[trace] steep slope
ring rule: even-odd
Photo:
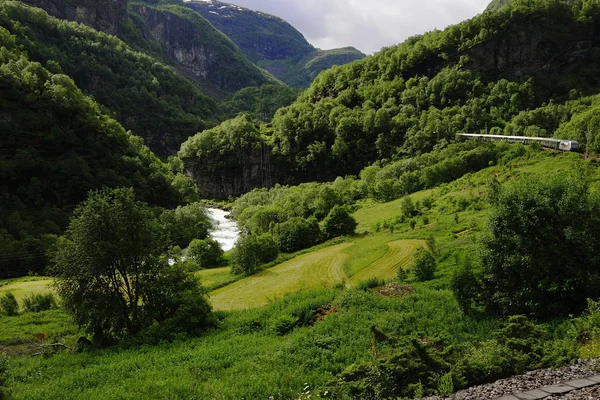
[[[172,154],[178,150],[182,142],[195,133],[213,125],[220,119],[220,111],[216,103],[205,95],[194,85],[167,66],[144,54],[134,51],[116,37],[101,33],[83,25],[54,18],[41,9],[29,7],[20,2],[7,1],[0,4],[0,25],[16,36],[17,43],[27,52],[30,59],[41,63],[54,72],[64,73],[72,78],[78,87],[94,97],[96,101],[112,113],[123,126],[144,139],[146,144],[158,155]]]
[[[61,19],[83,23],[97,30],[117,36],[134,49],[148,54],[162,62],[173,65],[179,72],[199,85],[205,93],[215,98],[220,99],[243,88],[251,86],[259,86],[266,83],[275,83],[275,79],[263,70],[250,63],[235,45],[225,36],[199,15],[184,7],[182,1],[139,1],[115,0],[101,0],[97,2],[86,0],[69,1],[65,0],[22,0],[26,4],[43,9],[51,15]]]
[[[95,29],[112,35],[116,35],[122,32],[127,21],[127,0],[79,0],[75,2],[62,0],[21,0],[25,3],[37,8],[41,8],[57,18],[82,23]]]
[[[218,29],[234,41],[249,59],[292,87],[307,87],[319,72],[330,67],[335,64],[340,65],[366,57],[363,53],[351,47],[324,51],[315,48],[307,42],[303,35],[288,23],[277,17],[264,13],[217,1],[194,1],[186,2],[187,6],[201,14]]]
[[[338,175],[355,174],[367,165],[379,159],[387,160],[430,151],[437,143],[451,141],[456,133],[462,131],[490,131],[522,134],[528,128],[531,134],[552,134],[562,121],[554,113],[541,111],[529,120],[519,117],[520,112],[531,111],[550,102],[560,102],[600,92],[600,27],[600,6],[595,0],[572,3],[557,0],[543,1],[516,0],[496,12],[486,13],[440,32],[436,31],[410,39],[398,46],[388,48],[367,59],[323,72],[292,106],[278,112],[273,121],[273,142],[276,153],[286,156],[296,167],[296,175],[302,180],[334,178]],[[560,118],[570,118],[567,112]]]
[[[145,41],[157,43],[170,64],[174,65],[180,72],[201,86],[205,92],[216,98],[222,98],[227,95],[249,86],[260,86],[267,83],[277,83],[276,79],[250,62],[233,42],[197,13],[185,7],[177,5],[157,6],[152,6],[142,3],[131,3],[129,7],[130,14]]]
[[[0,113],[0,276],[24,274],[28,271],[39,271],[45,264],[45,250],[52,241],[51,234],[60,234],[67,225],[69,216],[75,205],[85,199],[89,190],[105,187],[133,187],[140,199],[161,206],[174,206],[183,200],[173,185],[175,178],[167,165],[163,163],[136,137],[125,131],[119,123],[101,111],[97,104],[78,89],[70,78],[60,73],[53,73],[38,63],[29,61],[26,54],[20,51],[18,38],[0,27]]]

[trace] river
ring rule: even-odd
[[[210,236],[219,243],[224,251],[232,249],[239,236],[240,232],[236,223],[235,220],[228,218],[230,212],[215,208],[206,208],[207,214],[213,223],[214,228],[210,235]]]

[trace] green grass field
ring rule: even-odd
[[[7,292],[12,292],[18,301],[22,301],[24,297],[35,294],[44,294],[51,293],[50,283],[53,282],[51,278],[40,277],[38,278],[24,278],[11,281],[2,281],[5,283],[0,286],[0,296]]]

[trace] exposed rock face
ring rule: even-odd
[[[159,8],[145,5],[133,5],[129,10],[142,18],[144,26],[140,27],[145,38],[157,42],[180,72],[197,82],[206,90],[216,96],[236,91],[249,86],[258,86],[275,80],[244,57],[237,47],[225,36],[199,15],[184,7]]]
[[[256,188],[269,188],[283,181],[282,166],[270,158],[270,149],[265,146],[261,148],[248,148],[222,155],[218,154],[200,159],[196,158],[183,160],[186,174],[196,182],[203,198],[226,199],[231,196],[236,197],[248,192]]]
[[[526,29],[513,32],[475,46],[468,51],[469,62],[464,66],[475,72],[481,73],[492,78],[516,78],[534,71],[541,73],[550,72],[571,72],[591,57],[592,44],[600,39],[599,33],[593,29],[581,29],[577,31],[560,33],[530,26]]]
[[[43,9],[50,14],[58,18],[82,23],[100,31],[113,35],[118,35],[121,25],[127,21],[127,0],[87,0],[79,1],[57,0],[21,0],[26,4]]]

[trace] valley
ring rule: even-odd
[[[600,343],[600,5],[597,0],[496,0],[471,19],[415,36],[368,56],[352,47],[322,50],[309,43],[301,32],[280,17],[217,1],[143,0],[0,0],[0,400],[211,399],[445,399],[460,391],[485,400],[599,373]],[[545,140],[486,140],[533,136]],[[572,394],[596,393],[592,386]]]

